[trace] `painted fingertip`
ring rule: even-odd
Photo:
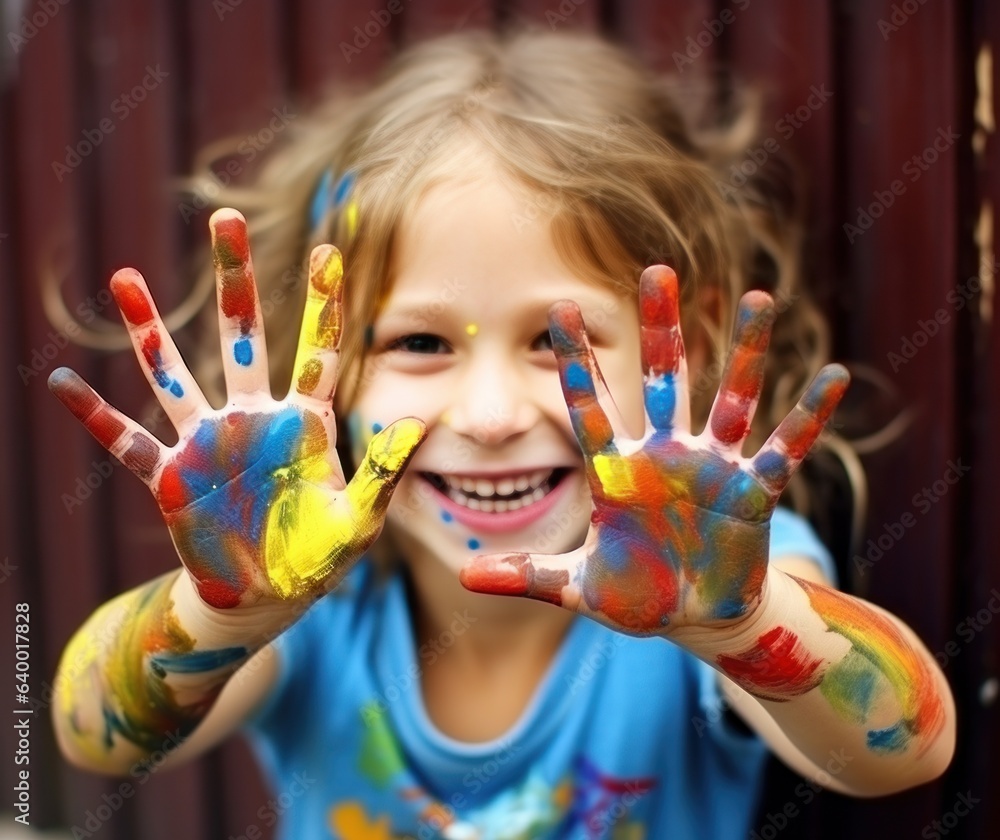
[[[65,366],[61,366],[53,370],[46,381],[50,391],[57,392],[77,381],[82,381],[79,375],[73,370]]]
[[[372,461],[391,473],[398,473],[405,467],[417,448],[426,436],[426,425],[416,418],[409,417],[398,420],[376,434],[369,443],[368,452]]]
[[[560,300],[553,304],[548,310],[549,330],[554,349],[565,355],[571,355],[581,346],[588,346],[584,320],[578,305],[574,301]]]
[[[116,272],[111,279],[110,288],[115,301],[128,323],[134,326],[142,326],[151,322],[154,317],[152,306],[147,293],[144,279],[140,273],[132,268],[125,268]]]
[[[212,236],[214,262],[221,271],[232,271],[244,267],[250,260],[249,244],[246,219],[237,211],[231,209],[227,214],[223,209],[213,214],[210,224]]]
[[[335,246],[327,244],[316,247],[311,253],[309,270],[311,286],[323,296],[331,294],[343,277],[343,259],[341,253]]]
[[[675,323],[679,318],[678,284],[675,272],[667,266],[657,265],[646,268],[640,279],[640,307],[642,323],[649,324]]]
[[[844,366],[839,364],[830,364],[821,369],[803,397],[803,408],[816,415],[824,418],[831,414],[845,393],[850,383],[850,374]]]
[[[513,596],[522,596],[528,593],[530,586],[530,574],[531,562],[527,555],[519,554],[505,557],[483,556],[473,558],[459,571],[459,581],[466,589],[477,593]]]
[[[738,309],[734,333],[736,340],[740,346],[752,349],[764,350],[768,345],[773,325],[777,316],[773,300],[765,291],[753,290],[743,295]]]

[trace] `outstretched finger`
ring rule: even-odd
[[[342,498],[356,533],[369,536],[372,540],[379,533],[393,492],[405,469],[420,444],[426,436],[426,428],[423,422],[414,418],[404,418],[394,422],[374,436],[368,444],[367,451],[355,474],[347,485]]]
[[[732,345],[718,393],[709,418],[709,428],[716,440],[730,447],[738,447],[750,432],[750,426],[762,389],[767,348],[775,315],[773,300],[763,291],[750,291],[742,297],[738,310]]]
[[[466,589],[478,593],[533,598],[575,611],[580,605],[579,590],[575,582],[576,570],[586,557],[581,548],[564,555],[534,555],[525,553],[484,555],[474,557],[460,570],[459,580]]]
[[[48,382],[50,390],[77,418],[102,446],[149,486],[158,469],[165,459],[166,447],[138,424],[113,407],[95,392],[78,374],[67,368],[57,368],[50,376]]]
[[[145,375],[169,419],[181,435],[189,424],[212,409],[184,363],[174,342],[161,320],[143,277],[135,269],[127,268],[115,273],[110,282],[111,291],[124,318],[132,343]]]
[[[588,339],[583,318],[578,306],[570,301],[558,301],[549,310],[550,335],[557,361],[562,389],[576,437],[589,463],[595,455],[617,452],[614,442],[616,430],[602,405],[602,399],[611,411],[615,411],[613,401],[601,374]]]
[[[641,344],[644,396],[647,415],[654,429],[670,434],[675,428],[684,432],[690,431],[690,414],[685,353],[680,324],[677,276],[671,268],[660,264],[645,269],[640,279]]]
[[[223,366],[228,398],[232,401],[245,402],[249,396],[261,394],[270,399],[266,346],[264,339],[262,315],[255,283],[245,218],[238,212],[228,207],[214,212],[209,222],[212,236],[213,256],[216,273]]]
[[[813,380],[800,400],[784,419],[752,460],[752,469],[766,486],[778,494],[785,486],[818,437],[845,392],[851,376],[842,365],[832,364],[824,367]]]
[[[327,404],[331,402],[337,379],[338,351],[342,325],[343,262],[340,252],[333,245],[322,245],[313,250],[310,260],[308,292],[293,373],[293,386],[299,395]]]

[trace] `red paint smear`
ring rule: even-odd
[[[249,261],[250,255],[246,224],[240,218],[231,218],[215,223],[215,230],[217,258],[222,258],[224,268],[232,268],[244,265]]]
[[[224,314],[228,317],[238,319],[241,334],[247,335],[256,323],[256,297],[253,283],[249,275],[244,271],[238,271],[224,278],[222,286],[221,304]]]
[[[153,314],[150,304],[142,290],[136,283],[115,278],[111,284],[111,289],[117,303],[126,319],[135,326],[141,326],[153,320]]]
[[[181,477],[179,467],[175,464],[171,463],[166,466],[161,474],[156,493],[161,510],[166,514],[184,508],[189,502],[187,491]]]
[[[584,599],[592,610],[602,613],[622,627],[633,630],[660,630],[663,626],[661,619],[676,611],[679,589],[677,577],[672,569],[651,551],[638,551],[635,546],[623,546],[622,550],[628,550],[629,555],[626,567],[620,570],[611,570],[591,556],[584,579]],[[612,547],[601,545],[602,550],[607,551]]]
[[[162,371],[162,359],[160,354],[161,348],[161,338],[159,333],[155,328],[147,334],[142,343],[141,348],[144,360],[152,371],[155,373]]]
[[[128,450],[124,452],[120,459],[124,465],[141,478],[148,481],[156,467],[159,460],[159,449],[151,440],[140,433],[136,432],[132,436],[132,442]]]
[[[806,693],[814,688],[821,682],[822,674],[817,673],[823,660],[811,657],[801,644],[797,635],[781,626],[776,626],[759,637],[755,646],[735,656],[721,655],[716,659],[719,667],[739,685],[750,693],[761,698],[779,702]]]
[[[220,609],[226,609],[238,607],[242,594],[223,581],[217,580],[197,581],[197,587],[200,597],[210,606]]]
[[[76,373],[61,368],[53,373],[49,381],[50,389],[83,424],[87,429],[106,449],[110,450],[127,428],[112,412],[101,399]]]
[[[221,306],[224,314],[228,317],[238,319],[241,333],[245,335],[252,329],[256,322],[256,297],[253,280],[248,265],[250,259],[249,246],[245,224],[240,219],[229,219],[217,224],[215,228],[215,255],[216,263],[224,273],[221,294]]]
[[[560,586],[553,591],[553,580],[546,580],[547,575],[537,575],[529,556],[525,554],[517,554],[498,559],[490,558],[475,561],[460,571],[460,582],[469,590],[489,594],[516,596],[528,595],[560,605],[559,589],[568,582],[568,573],[564,572],[565,578]]]
[[[711,427],[713,435],[720,441],[727,444],[733,444],[743,440],[750,432],[749,413],[749,402],[731,403],[725,400],[721,400],[713,406],[711,418]]]

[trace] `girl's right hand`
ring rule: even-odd
[[[49,387],[102,445],[148,485],[158,503],[182,561],[202,600],[212,607],[223,609],[271,602],[303,607],[333,588],[379,534],[394,486],[426,433],[422,422],[412,418],[400,419],[375,436],[355,476],[347,484],[335,450],[336,430],[331,402],[337,378],[343,270],[341,255],[332,245],[318,246],[311,255],[308,294],[290,393],[280,402],[271,398],[261,312],[255,286],[244,218],[234,210],[222,209],[210,221],[218,286],[219,317],[228,405],[215,411],[204,397],[159,318],[143,278],[134,269],[121,269],[110,282],[144,372],[179,436],[178,444],[169,448],[101,398],[75,372],[62,367],[50,376]]]

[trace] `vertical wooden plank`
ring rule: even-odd
[[[291,52],[292,86],[301,101],[314,101],[330,83],[360,83],[370,79],[385,62],[392,50],[400,29],[406,0],[399,0],[399,11],[389,11],[389,5],[383,0],[375,0],[318,2],[314,0],[299,0],[291,8],[293,48]]]
[[[843,3],[837,54],[844,100],[845,168],[834,241],[836,264],[851,293],[847,340],[852,357],[882,374],[914,414],[913,423],[902,438],[865,461],[871,488],[867,537],[880,541],[854,561],[869,598],[903,618],[934,651],[948,640],[956,507],[963,489],[952,490],[952,465],[965,454],[956,447],[955,370],[956,313],[948,300],[959,263],[956,175],[959,156],[967,153],[970,137],[954,137],[961,128],[956,71],[960,59],[954,6],[926,3],[891,31],[879,22],[893,20],[894,8],[890,2],[854,2]],[[873,826],[891,814],[894,835],[916,836],[945,810],[941,784],[895,796],[891,802],[850,802],[845,832],[850,836],[874,837]]]
[[[15,178],[12,197],[18,217],[20,269],[21,341],[16,357],[33,371],[9,398],[22,402],[28,435],[22,465],[25,469],[21,489],[28,513],[21,526],[32,529],[35,555],[27,559],[25,582],[34,622],[32,637],[32,690],[38,723],[32,734],[32,765],[38,769],[33,800],[38,824],[60,816],[72,823],[113,787],[108,781],[73,770],[56,755],[47,716],[55,665],[67,639],[98,603],[111,594],[108,577],[98,561],[100,523],[80,510],[92,490],[86,483],[103,452],[49,394],[44,381],[58,365],[71,365],[90,377],[98,367],[90,353],[83,353],[66,338],[74,329],[67,320],[52,325],[41,310],[39,293],[42,272],[67,269],[66,293],[77,300],[85,297],[79,264],[87,260],[88,244],[80,235],[80,218],[87,212],[85,174],[94,161],[82,117],[87,104],[80,98],[77,30],[84,22],[85,9],[61,6],[18,51],[16,80],[11,106],[15,130],[11,139]],[[108,837],[120,837],[121,824],[110,824]],[[25,12],[32,17],[38,9],[29,6]]]
[[[952,788],[958,792],[975,788],[991,792],[1000,789],[1000,724],[997,711],[1000,696],[1000,566],[996,558],[996,513],[1000,508],[1000,499],[995,478],[1000,468],[1000,344],[998,340],[996,287],[1000,236],[1000,151],[996,134],[997,95],[1000,85],[997,45],[1000,41],[1000,8],[995,4],[978,4],[970,13],[967,21],[972,49],[965,62],[973,88],[973,159],[967,172],[972,210],[968,215],[975,245],[958,292],[969,299],[966,313],[969,329],[965,349],[971,359],[971,399],[964,413],[974,454],[971,492],[968,498],[968,530],[959,559],[960,598],[955,620],[955,647],[943,649],[950,669],[955,671],[963,690],[959,699],[960,743]],[[963,822],[970,836],[988,837],[1000,820],[1000,800],[987,794]]]
[[[636,50],[639,56],[659,71],[672,73],[689,80],[710,75],[715,71],[719,57],[719,36],[731,26],[739,26],[747,5],[746,0],[725,1],[717,12],[714,0],[624,0],[613,5],[615,34],[628,45]]]
[[[831,233],[835,228],[835,186],[838,181],[836,119],[839,103],[833,55],[833,13],[828,3],[806,5],[789,0],[776,1],[749,9],[723,34],[725,50],[737,81],[753,86],[764,98],[761,140],[746,153],[746,166],[766,167],[772,158],[793,164],[804,186],[808,208],[807,225],[808,234],[803,269],[804,284],[813,293],[829,318],[837,302],[836,291],[841,285],[833,282],[831,267]]]
[[[599,0],[509,0],[504,12],[505,24],[517,28],[545,28],[554,31],[577,28],[597,31],[601,26],[601,10]]]
[[[403,4],[403,12],[405,19],[405,26],[403,34],[403,43],[410,44],[439,35],[464,30],[488,28],[493,24],[496,13],[493,0],[431,0],[418,4]]]

